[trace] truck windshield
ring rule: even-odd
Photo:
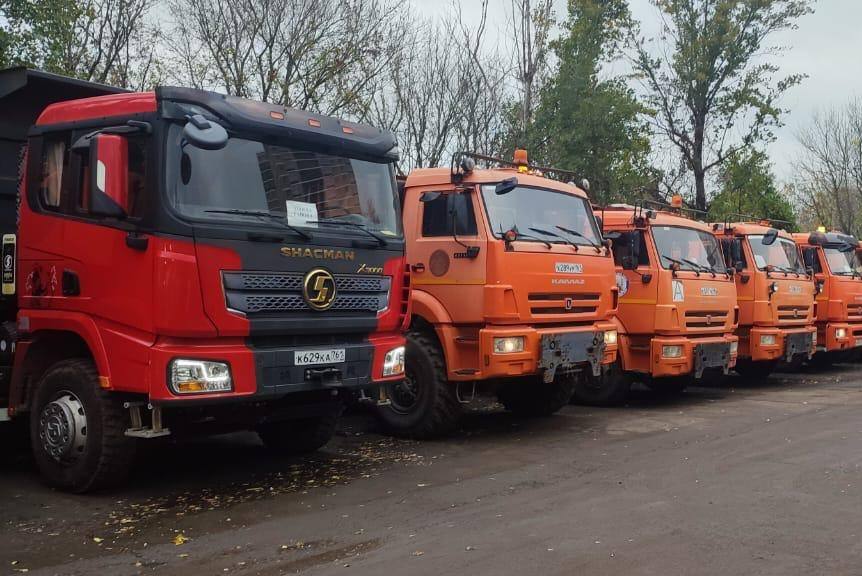
[[[482,186],[482,194],[492,233],[499,239],[508,231],[513,230],[519,234],[518,240],[538,242],[562,242],[580,245],[600,245],[599,232],[590,207],[586,199],[569,193],[547,189],[518,186],[506,194],[499,195],[495,194],[495,185]]]
[[[337,229],[353,234],[361,234],[360,227],[387,236],[399,236],[401,232],[393,165],[389,163],[380,163],[335,156],[247,139],[233,137],[222,150],[209,151],[189,145],[182,148],[171,200],[181,214],[198,219],[263,221],[284,218],[291,226],[307,228],[327,227],[333,229],[335,224],[344,224]]]
[[[682,269],[692,270],[698,272],[726,272],[720,265],[723,261],[718,243],[714,235],[708,232],[679,226],[654,226],[652,232],[663,268],[669,268],[675,265]]]
[[[858,276],[862,275],[862,264],[856,251],[855,250],[843,251],[835,247],[824,247],[824,253],[831,272],[836,275],[845,276]]]
[[[805,274],[804,266],[799,255],[798,247],[794,242],[783,238],[778,238],[770,245],[764,245],[762,241],[764,237],[763,235],[750,235],[749,240],[754,256],[755,263],[758,269],[763,270],[770,265],[779,271]]]

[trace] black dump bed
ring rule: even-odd
[[[120,89],[24,68],[12,68],[0,71],[0,234],[14,233],[16,229],[16,192],[20,154],[29,128],[48,105],[57,102],[122,92]]]

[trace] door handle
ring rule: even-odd
[[[149,238],[147,236],[140,234],[136,232],[129,232],[126,237],[125,241],[127,246],[132,249],[140,251],[145,251],[148,247],[148,242]]]
[[[419,263],[411,265],[411,269],[412,271],[417,273],[421,273],[425,271],[425,265],[422,263]]]

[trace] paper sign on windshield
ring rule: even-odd
[[[318,213],[316,203],[310,203],[286,200],[286,212],[288,223],[294,226],[302,226],[317,227],[317,224],[308,224],[308,222],[314,222],[318,220]]]

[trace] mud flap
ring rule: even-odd
[[[812,357],[811,347],[812,347],[812,333],[796,333],[787,335],[785,339],[785,362],[790,363],[795,355],[804,354],[808,360]]]
[[[604,355],[605,348],[603,332],[573,332],[575,333],[548,334],[541,336],[541,356],[539,362],[539,369],[543,371],[543,382],[548,383],[553,382],[558,368],[569,370],[583,364],[589,363],[594,376],[599,376],[601,372],[601,361]]]
[[[726,376],[730,371],[729,365],[731,356],[729,343],[712,343],[708,344],[699,344],[694,347],[694,374],[695,378],[701,378],[703,373],[706,368],[721,368]]]

